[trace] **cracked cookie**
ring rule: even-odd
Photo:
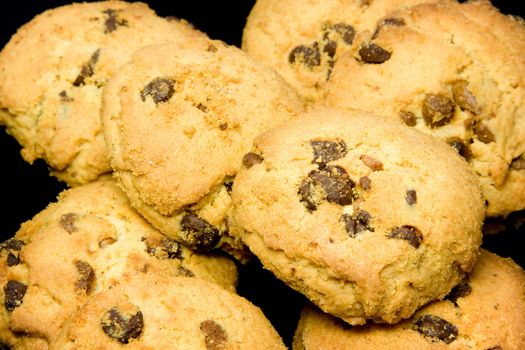
[[[23,224],[15,236],[0,245],[0,341],[19,349],[47,349],[49,343],[58,333],[65,318],[72,314],[94,294],[111,288],[127,274],[162,274],[172,276],[185,276],[206,279],[234,292],[237,278],[237,271],[234,262],[227,257],[197,254],[161,234],[130,207],[128,200],[111,177],[103,175],[98,181],[62,192],[58,200],[31,220]]]
[[[353,49],[359,32],[372,29],[378,20],[394,10],[425,2],[435,2],[435,0],[322,0],[308,1],[258,0],[251,11],[244,29],[241,47],[251,56],[273,68],[291,85],[303,95],[311,100],[319,100],[322,96],[324,83],[330,78],[334,64],[344,53]],[[362,50],[366,51],[365,60],[374,61],[384,59],[388,53],[381,48],[372,45]],[[387,21],[383,25],[398,25],[394,22]]]
[[[525,347],[525,272],[510,259],[502,258],[485,250],[481,250],[481,255],[472,272],[441,301],[430,304],[417,311],[411,318],[394,325],[382,325],[372,324],[351,327],[311,306],[304,309],[294,337],[293,350],[348,349],[356,350],[373,349],[403,350],[408,349],[428,350],[437,349],[463,350],[467,349],[486,350],[521,349]]]
[[[50,346],[50,350],[133,349],[193,349],[197,350],[248,349],[261,350],[286,349],[282,341],[260,309],[243,298],[206,281],[181,277],[165,277],[145,274],[124,279],[118,286],[94,296],[66,323],[62,332]]]
[[[273,71],[257,63],[240,50],[219,41],[210,41],[205,49],[183,50],[173,45],[152,46],[140,51],[112,77],[105,90],[103,109],[103,126],[114,172],[134,207],[149,221],[163,233],[197,251],[208,251],[219,247],[242,260],[245,253],[242,244],[229,235],[225,218],[231,206],[230,190],[232,181],[241,165],[241,158],[250,149],[252,140],[257,134],[292,118],[304,109],[303,100]]]
[[[359,47],[374,44],[389,52],[389,58],[381,62],[366,62],[360,50],[346,53],[335,63],[330,81],[326,83],[326,105],[344,109],[359,109],[389,116],[406,125],[444,140],[467,161],[478,176],[483,190],[489,217],[505,217],[511,213],[525,208],[525,122],[525,78],[521,72],[525,71],[525,28],[521,18],[501,14],[489,1],[480,0],[461,3],[424,4],[393,13],[377,25],[377,29],[366,33],[361,33]],[[396,21],[402,25],[380,25],[387,20]]]
[[[51,173],[69,185],[78,185],[94,180],[101,174],[110,171],[108,156],[101,128],[100,115],[102,89],[118,67],[129,60],[133,52],[146,45],[169,42],[180,47],[195,46],[204,41],[206,36],[182,20],[160,18],[143,3],[131,3],[120,1],[104,1],[72,4],[46,11],[20,28],[0,53],[0,123],[6,126],[7,132],[16,138],[23,148],[21,152],[24,159],[30,163],[39,158],[44,159],[51,168]]]
[[[361,324],[368,320],[392,323],[411,316],[422,305],[445,296],[472,268],[478,255],[484,209],[480,188],[475,176],[464,161],[447,145],[427,135],[405,127],[393,121],[361,112],[346,112],[329,109],[317,109],[257,137],[252,150],[243,158],[259,160],[246,162],[237,175],[232,191],[233,208],[229,227],[277,277],[306,296],[326,312],[336,315],[351,324]]]

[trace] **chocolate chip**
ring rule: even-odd
[[[172,239],[165,237],[159,243],[159,240],[155,238],[146,239],[146,238],[141,239],[146,242],[146,250],[148,254],[153,256],[159,259],[182,259],[182,249],[179,243]]]
[[[69,233],[73,233],[78,231],[78,229],[75,224],[75,223],[78,219],[78,215],[75,213],[67,213],[62,215],[59,222],[62,227]]]
[[[514,170],[524,170],[525,168],[525,158],[523,155],[519,157],[514,159],[513,159],[510,165],[510,168]]]
[[[469,146],[461,139],[457,137],[447,138],[446,142],[456,150],[461,157],[468,161],[470,159],[471,155]]]
[[[472,287],[465,281],[463,281],[452,289],[448,295],[444,298],[450,301],[455,305],[457,306],[457,299],[463,297],[470,295],[472,291]]]
[[[344,214],[341,216],[341,220],[343,221],[346,231],[351,238],[356,237],[360,233],[366,230],[372,231],[373,232],[374,230],[369,224],[371,217],[369,213],[363,210],[358,210],[354,215]]]
[[[422,113],[425,121],[427,125],[431,127],[435,127],[442,126],[448,123],[452,118],[454,114],[454,110],[455,106],[453,102],[447,97],[443,95],[439,94],[427,94],[423,102],[422,107]]]
[[[457,80],[452,83],[452,94],[454,102],[463,110],[469,111],[475,115],[480,114],[480,108],[475,97],[469,89],[468,91],[468,83],[463,80]]]
[[[311,68],[312,67],[319,66],[321,62],[321,57],[317,41],[310,46],[300,45],[294,48],[290,53],[288,58],[290,63],[293,64],[297,62]]]
[[[351,204],[353,200],[352,191],[355,185],[343,168],[339,166],[327,166],[322,170],[314,170],[309,173],[307,178],[302,181],[299,187],[298,193],[301,201],[309,211],[316,210],[321,201],[325,200],[329,202],[341,205],[346,205]]]
[[[196,104],[194,106],[198,109],[205,113],[207,113],[209,110],[207,106],[201,103]]]
[[[131,339],[136,339],[141,335],[144,325],[143,315],[140,310],[133,314],[129,314],[121,313],[116,307],[112,307],[105,315],[101,321],[101,326],[104,333],[108,336],[124,344],[128,344]]]
[[[417,123],[417,119],[415,115],[411,112],[407,111],[400,111],[399,114],[399,116],[404,123],[408,126],[415,126]]]
[[[220,239],[220,231],[209,223],[195,214],[190,212],[183,216],[181,223],[181,227],[186,236],[185,239],[185,244],[191,249],[199,251],[208,251],[216,246]]]
[[[228,128],[228,124],[226,123],[223,123],[219,124],[219,129],[223,131],[227,129]]]
[[[105,31],[103,31],[107,34],[112,32],[116,30],[118,26],[127,26],[128,24],[127,20],[123,19],[118,19],[117,16],[117,12],[120,12],[119,11],[112,9],[108,9],[103,11],[103,13],[107,15],[107,17],[104,24],[105,26]]]
[[[372,36],[372,40],[378,37],[380,31],[385,27],[400,27],[405,25],[405,21],[401,18],[389,17],[390,18],[386,18],[380,22],[377,26],[377,27]]]
[[[405,240],[411,245],[415,248],[419,247],[423,238],[421,231],[414,227],[409,225],[405,225],[395,229],[389,233],[388,238],[392,238]]]
[[[439,317],[431,315],[424,315],[418,319],[415,323],[417,331],[423,335],[427,337],[432,338],[432,341],[439,340],[447,344],[451,343],[456,339],[458,335],[458,331],[457,327],[445,320]]]
[[[164,77],[156,77],[147,84],[141,92],[141,97],[144,102],[148,95],[152,97],[153,101],[157,104],[163,102],[167,102],[173,95],[175,91],[174,88],[175,83],[172,79]]]
[[[261,163],[263,160],[263,158],[259,155],[255,153],[249,152],[243,156],[242,163],[242,164],[245,168],[249,169],[255,165]]]
[[[361,154],[360,159],[363,163],[374,171],[378,171],[383,170],[383,166],[382,162],[370,156],[366,155],[362,155]]]
[[[327,54],[330,58],[333,58],[335,55],[337,47],[337,42],[333,40],[329,40],[329,39],[325,41],[323,45],[323,52]]]
[[[495,135],[489,130],[487,126],[481,123],[476,123],[473,130],[475,134],[480,141],[484,143],[488,143],[496,141],[495,140]]]
[[[66,91],[64,90],[59,93],[59,97],[60,96],[62,102],[66,103],[68,102],[72,102],[73,100],[73,98],[69,97]]]
[[[410,206],[414,205],[417,201],[417,195],[415,190],[407,190],[406,193],[406,198],[405,196],[406,201]]]
[[[27,290],[27,285],[24,284],[15,280],[9,280],[4,287],[4,293],[5,297],[4,304],[7,311],[13,311],[17,307],[21,305]]]
[[[76,289],[83,291],[88,295],[92,291],[95,278],[95,272],[93,268],[87,262],[78,260],[74,263],[77,270],[80,276],[75,285]]]
[[[0,244],[0,252],[4,250],[7,252],[7,257],[6,262],[9,267],[17,265],[20,263],[20,252],[25,242],[18,239],[12,238]]]
[[[365,176],[364,176],[360,178],[359,181],[360,186],[365,190],[369,190],[370,189],[371,181],[369,177]]]
[[[227,192],[230,193],[232,192],[233,182],[234,181],[231,180],[224,182],[224,184],[223,184],[226,189]]]
[[[345,43],[349,45],[352,45],[356,32],[354,28],[350,25],[343,23],[337,23],[333,25],[332,26],[332,27],[342,38]]]
[[[183,266],[179,266],[177,270],[178,270],[179,274],[186,277],[195,277],[194,273],[190,270]]]
[[[227,334],[225,330],[216,322],[212,320],[206,320],[200,323],[200,331],[204,334],[206,347],[207,350],[220,350],[225,349],[227,340]]]
[[[328,162],[342,158],[347,154],[347,147],[344,141],[340,139],[336,139],[338,140],[332,141],[325,140],[311,141],[310,143],[313,149],[314,158],[312,163],[320,165],[323,168]]]
[[[369,64],[380,64],[390,59],[391,53],[379,46],[373,43],[367,43],[363,44],[359,50],[359,55],[362,61]]]
[[[94,75],[94,68],[99,58],[101,49],[97,49],[92,55],[89,60],[88,62],[87,62],[83,65],[79,74],[73,83],[74,86],[80,86],[85,84],[85,80],[90,77]]]

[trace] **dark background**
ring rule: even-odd
[[[45,163],[39,159],[32,165],[25,163],[19,154],[20,148],[15,140],[6,134],[4,128],[0,126],[0,220],[0,242],[14,235],[21,223],[27,220],[46,207],[65,186],[50,176]],[[174,16],[186,19],[214,39],[220,39],[230,44],[240,46],[243,25],[255,0],[198,1],[159,1],[146,1],[160,16]],[[267,271],[263,270],[257,262],[253,262],[240,268],[239,293],[261,307],[267,316],[289,346],[304,298],[278,281]],[[53,0],[18,0],[9,2],[9,6],[4,6],[0,13],[0,47],[4,46],[18,27],[32,19],[35,15],[45,10],[72,2]],[[503,233],[484,237],[483,247],[504,257],[511,257],[525,268],[525,227],[518,228],[521,218],[514,214],[506,223],[508,227]],[[524,16],[525,11],[519,8],[521,1],[509,0],[491,1],[505,13]]]

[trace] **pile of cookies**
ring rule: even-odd
[[[513,262],[481,249],[483,221],[525,210],[525,22],[517,17],[503,15],[487,0],[460,3],[452,0],[362,0],[296,1],[257,0],[244,29],[242,49],[211,39],[182,19],[160,17],[145,4],[111,1],[72,4],[46,11],[20,28],[0,53],[0,122],[20,144],[25,161],[45,160],[52,174],[70,187],[0,246],[0,349],[286,349],[285,343],[260,308],[236,293],[239,267],[256,260],[286,285],[308,298],[290,347],[296,350],[337,349],[525,349],[525,272]]]

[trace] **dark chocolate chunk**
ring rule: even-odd
[[[363,44],[359,50],[359,55],[361,59],[364,63],[373,64],[380,64],[390,59],[392,53],[373,43],[366,43],[368,44]]]
[[[75,224],[75,223],[78,219],[78,215],[75,213],[68,213],[62,215],[59,222],[62,227],[69,233],[73,233],[78,231],[78,229]]]
[[[525,168],[525,158],[523,155],[519,157],[514,159],[513,159],[510,165],[510,168],[514,170],[524,170]]]
[[[64,90],[59,93],[59,97],[60,96],[62,102],[66,103],[68,102],[72,102],[73,100],[73,98],[69,97],[66,91]]]
[[[473,129],[474,133],[481,142],[486,143],[494,142],[495,140],[495,136],[489,129],[485,124],[479,122],[475,124]]]
[[[369,177],[365,176],[364,176],[360,178],[359,181],[360,186],[365,190],[369,190],[370,189],[371,181]]]
[[[345,43],[349,45],[352,45],[356,32],[354,28],[350,25],[343,23],[337,23],[333,25],[332,26],[333,30],[335,30],[342,38]]]
[[[255,153],[251,152],[249,152],[243,156],[242,163],[242,164],[245,168],[249,169],[255,165],[261,163],[263,160],[263,158],[259,155]]]
[[[448,123],[452,118],[454,114],[455,105],[449,98],[443,95],[439,94],[427,94],[423,102],[422,107],[422,111],[423,117],[427,125],[431,127],[435,127],[442,126]]]
[[[370,156],[366,155],[361,155],[360,158],[361,161],[367,166],[374,171],[378,171],[383,170],[383,166],[382,162]]]
[[[128,26],[128,21],[124,19],[118,19],[117,17],[117,13],[120,10],[108,9],[103,11],[103,12],[107,17],[104,24],[105,26],[105,31],[103,31],[107,34],[112,32],[116,30],[118,26]]]
[[[200,323],[200,331],[204,334],[206,347],[207,350],[220,350],[225,349],[227,340],[227,334],[225,330],[216,322],[212,320],[206,320]]]
[[[321,201],[325,200],[331,203],[335,203],[341,205],[347,205],[352,203],[353,199],[353,189],[355,185],[343,168],[339,166],[327,166],[321,170],[314,170],[309,173],[307,178],[301,182],[298,193],[302,202],[309,211],[316,210]]]
[[[410,206],[414,205],[417,201],[417,194],[415,190],[407,190],[406,193],[406,198],[405,196],[406,201]]]
[[[142,333],[144,325],[143,315],[140,310],[133,314],[129,314],[121,313],[116,307],[112,307],[105,315],[101,321],[101,326],[104,333],[108,336],[124,344],[128,344],[130,340],[138,338]]]
[[[321,61],[321,56],[318,43],[314,42],[311,46],[300,45],[294,48],[290,53],[288,58],[290,63],[292,64],[296,63],[300,63],[310,68],[320,65]]]
[[[470,159],[471,155],[469,145],[464,142],[463,140],[457,137],[451,137],[446,140],[446,142],[456,150],[461,157],[468,161]]]
[[[21,305],[27,290],[27,285],[24,284],[15,280],[9,280],[4,287],[4,293],[5,297],[4,304],[7,311],[13,311],[17,307]]]
[[[455,305],[457,306],[457,299],[470,295],[472,291],[472,287],[465,281],[464,281],[459,284],[455,286],[445,298],[446,299],[450,301]]]
[[[420,333],[426,337],[432,338],[432,341],[438,340],[448,344],[452,343],[456,339],[458,335],[458,331],[457,327],[445,320],[439,317],[431,315],[424,315],[415,322],[416,330]]]
[[[220,231],[209,223],[192,212],[189,212],[182,217],[181,224],[182,231],[185,233],[185,244],[191,249],[199,251],[208,251],[215,247],[219,241],[221,236]]]
[[[372,39],[376,39],[379,34],[381,30],[385,27],[390,27],[388,26],[395,27],[400,27],[405,25],[405,21],[401,18],[390,17],[382,20],[377,26],[372,36]]]
[[[411,245],[415,248],[419,247],[423,238],[421,231],[414,227],[409,225],[405,225],[395,229],[389,233],[388,238],[392,238],[405,240]]]
[[[480,108],[475,97],[472,93],[468,88],[468,83],[463,80],[457,80],[452,83],[452,94],[454,102],[462,109],[470,112],[475,115],[480,114]]]
[[[231,193],[233,185],[233,181],[231,180],[227,181],[225,181],[224,184],[223,184],[226,189],[227,192],[230,193]]]
[[[147,84],[141,92],[141,98],[144,102],[148,95],[152,97],[153,101],[157,104],[163,102],[167,102],[173,95],[175,91],[174,87],[175,83],[172,79],[164,77],[156,77],[151,81]]]
[[[172,239],[168,238],[164,238],[161,243],[162,251],[168,259],[182,259],[182,251],[181,247],[178,242]]]
[[[20,252],[25,242],[16,238],[12,238],[0,244],[0,252],[4,250],[7,252],[7,257],[6,262],[9,267],[17,265],[20,263]]]
[[[402,120],[407,126],[415,126],[417,123],[417,119],[415,115],[411,112],[407,111],[400,111],[399,114],[399,116]]]
[[[85,80],[90,77],[94,75],[94,68],[99,58],[101,49],[97,49],[92,55],[89,60],[88,62],[87,62],[83,65],[79,74],[73,83],[74,86],[80,86],[85,84]]]
[[[201,103],[196,104],[194,106],[198,109],[205,113],[207,113],[209,110],[207,106]]]
[[[360,233],[366,230],[374,232],[374,230],[369,224],[371,218],[369,213],[363,210],[358,210],[354,215],[344,214],[341,216],[341,220],[343,221],[346,231],[350,237],[356,237]]]
[[[88,295],[93,290],[93,286],[95,279],[95,272],[93,268],[87,262],[78,260],[74,263],[77,270],[80,276],[75,285],[76,289],[83,291]]]
[[[311,141],[310,143],[313,149],[314,158],[312,162],[321,166],[324,167],[328,162],[342,158],[347,154],[347,146],[343,140],[338,139],[334,141],[323,140]]]
[[[330,58],[333,58],[335,55],[337,47],[337,43],[336,41],[327,39],[324,43],[323,46],[323,52],[327,54]]]

